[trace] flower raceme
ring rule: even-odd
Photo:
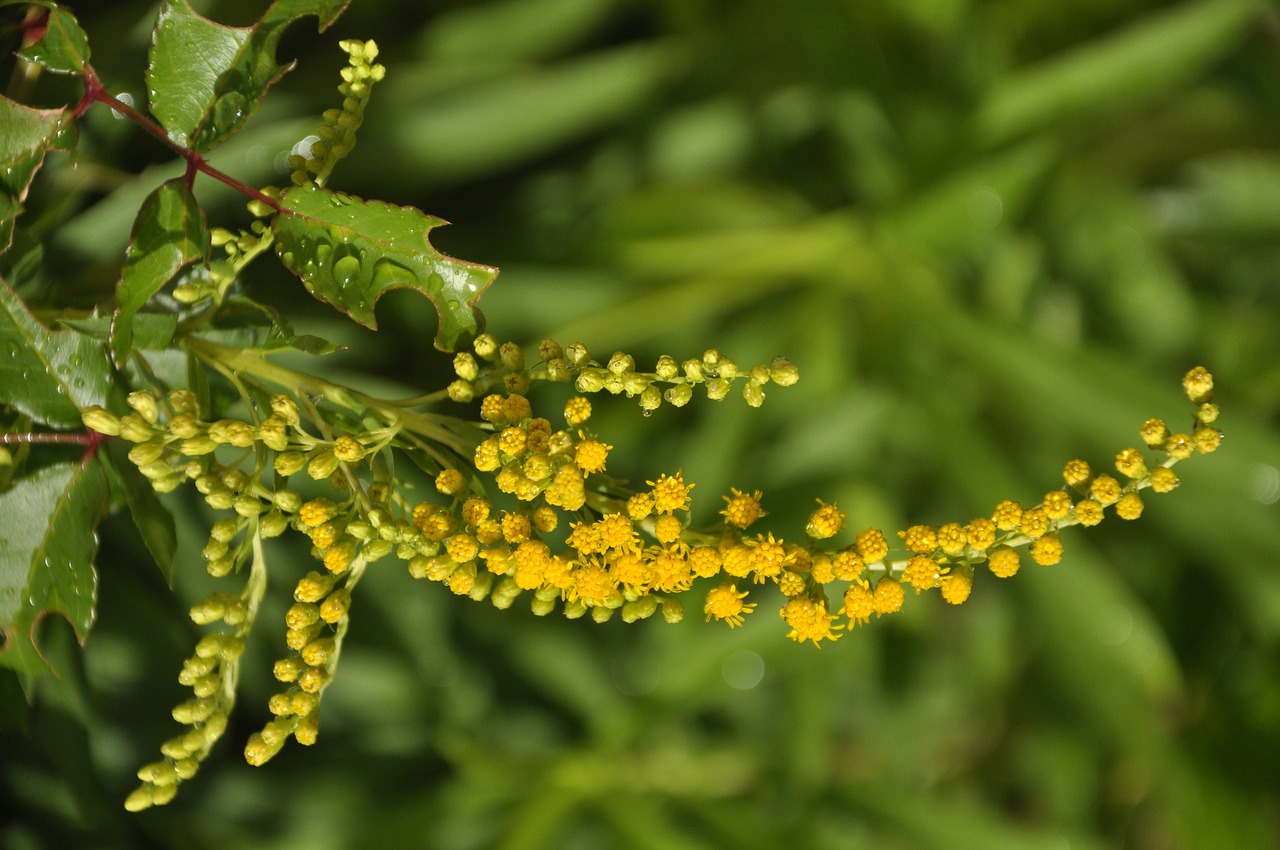
[[[1211,375],[1201,367],[1187,372],[1182,385],[1195,410],[1190,432],[1178,432],[1152,418],[1138,430],[1145,449],[1126,447],[1114,457],[1115,476],[1074,458],[1063,466],[1063,484],[1029,507],[1007,499],[968,523],[917,524],[889,536],[874,528],[846,533],[848,516],[835,505],[818,499],[798,539],[756,528],[765,513],[761,491],[730,490],[712,528],[690,527],[696,487],[677,468],[632,491],[607,473],[611,445],[591,430],[593,392],[635,397],[644,411],[688,403],[699,386],[712,399],[725,398],[737,383],[749,405],[762,403],[767,385],[789,386],[799,375],[785,359],[744,370],[715,349],[682,363],[665,356],[647,373],[621,352],[598,363],[582,345],[540,344],[538,362],[527,366],[520,347],[483,335],[453,360],[457,378],[445,391],[410,401],[427,406],[479,400],[477,420],[437,412],[421,413],[250,359],[231,364],[254,398],[270,399],[246,421],[203,418],[189,390],[130,395],[131,412],[120,416],[96,407],[83,412],[88,427],[135,443],[129,456],[160,492],[191,482],[222,517],[213,526],[203,553],[209,573],[223,577],[253,561],[251,579],[240,594],[216,593],[191,613],[201,623],[224,622],[233,629],[184,666],[183,683],[195,683],[199,711],[174,716],[192,728],[161,748],[167,758],[144,769],[131,809],[166,802],[224,729],[238,655],[266,580],[259,541],[292,530],[307,537],[318,566],[297,583],[284,625],[285,654],[273,668],[282,689],[268,703],[274,718],[251,738],[245,752],[250,763],[263,764],[291,737],[306,745],[315,742],[323,693],[335,673],[356,583],[370,565],[391,555],[406,563],[409,574],[505,610],[526,594],[534,613],[633,622],[660,612],[669,623],[683,619],[682,594],[700,584],[703,616],[737,628],[761,605],[762,586],[776,585],[787,638],[817,645],[902,609],[908,597],[935,590],[948,605],[967,601],[982,564],[998,579],[1014,576],[1024,557],[1045,566],[1064,558],[1063,530],[1100,523],[1108,513],[1130,521],[1143,512],[1142,492],[1167,493],[1178,485],[1174,465],[1194,454],[1212,452],[1219,443]],[[435,498],[410,501],[389,460],[390,452],[401,452],[434,476]],[[572,383],[577,391],[556,415],[540,416],[528,392],[538,382]],[[288,484],[303,472],[330,491],[305,501]],[[203,357],[231,356],[209,348]]]

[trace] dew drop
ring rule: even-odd
[[[334,263],[333,270],[334,277],[339,286],[348,286],[359,276],[361,267],[360,261],[357,257],[348,255],[340,258]]]

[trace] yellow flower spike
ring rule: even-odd
[[[875,609],[878,616],[900,612],[905,599],[905,593],[900,582],[886,575],[876,583],[873,594]]]
[[[738,591],[735,584],[726,582],[709,591],[703,608],[707,621],[714,619],[725,621],[732,629],[744,624],[743,617],[755,609],[757,603],[745,603],[744,601],[748,595],[748,591]]]
[[[883,533],[878,529],[868,529],[857,533],[854,546],[858,554],[865,563],[874,563],[880,561],[887,555],[889,550],[887,541]]]
[[[654,509],[660,514],[666,514],[673,513],[678,510],[686,510],[690,500],[690,491],[696,485],[684,483],[681,470],[672,475],[662,474],[656,482],[651,481],[645,482],[652,487]]]
[[[1128,520],[1137,520],[1142,514],[1144,505],[1141,499],[1136,492],[1125,492],[1116,503],[1115,508],[1116,514],[1123,519]]]
[[[806,534],[815,540],[833,537],[845,528],[847,515],[839,510],[834,504],[826,504],[821,499],[817,499],[819,507],[810,514],[806,526]]]
[[[1034,541],[1030,547],[1030,556],[1038,564],[1044,566],[1054,565],[1060,562],[1063,552],[1063,546],[1057,534],[1049,534]]]
[[[1001,545],[993,548],[988,557],[988,569],[999,578],[1010,578],[1019,571],[1020,561],[1017,550],[1007,545]]]
[[[744,530],[766,513],[761,508],[762,491],[756,490],[750,494],[743,493],[735,488],[731,488],[731,495],[722,497],[727,502],[726,507],[719,512],[725,519],[725,524]]]

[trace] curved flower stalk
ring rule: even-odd
[[[192,611],[194,620],[238,623],[230,642],[240,646],[267,577],[258,540],[291,531],[306,535],[319,566],[297,583],[283,626],[287,652],[273,667],[283,689],[269,700],[272,719],[246,745],[246,760],[263,765],[292,737],[305,745],[316,741],[322,695],[335,674],[356,583],[366,570],[390,556],[405,563],[410,576],[443,584],[453,593],[507,608],[526,595],[533,613],[632,622],[660,613],[670,623],[684,618],[683,593],[700,584],[703,615],[735,627],[760,606],[761,585],[776,585],[787,638],[820,646],[876,618],[900,612],[908,595],[936,590],[949,605],[967,601],[982,563],[998,579],[1016,575],[1024,558],[1048,566],[1063,558],[1062,531],[1076,525],[1092,527],[1110,514],[1133,521],[1144,511],[1142,492],[1168,493],[1179,484],[1173,466],[1195,454],[1212,452],[1220,441],[1210,373],[1197,366],[1182,381],[1195,410],[1190,431],[1176,431],[1157,418],[1138,429],[1147,451],[1126,447],[1114,457],[1116,477],[1076,458],[1064,464],[1062,485],[1030,507],[1004,499],[987,516],[935,526],[918,524],[889,535],[875,528],[860,529],[840,545],[848,516],[819,498],[799,539],[756,528],[764,514],[762,492],[730,489],[714,527],[690,527],[694,485],[678,470],[658,474],[641,489],[629,489],[606,472],[612,446],[591,429],[591,392],[635,397],[643,410],[688,403],[699,386],[710,399],[724,399],[737,385],[747,404],[760,405],[767,385],[790,386],[800,377],[783,358],[745,371],[717,350],[682,362],[663,356],[652,371],[638,371],[633,357],[619,352],[600,363],[582,346],[542,342],[537,363],[527,366],[520,346],[483,335],[453,360],[457,379],[444,390],[404,401],[387,401],[270,363],[261,354],[191,339],[190,351],[238,389],[249,419],[202,419],[192,392],[178,388],[161,399],[142,391],[128,397],[134,412],[119,417],[97,406],[83,412],[88,427],[135,443],[129,455],[160,492],[191,482],[224,517],[215,523],[203,554],[210,574],[224,577],[252,559],[251,580],[238,598],[218,593]],[[166,802],[221,732],[234,686],[234,657],[220,645],[217,653],[197,653],[180,676],[212,710],[162,749],[167,761],[144,767],[131,809]],[[529,397],[537,382],[572,383],[577,391],[554,419],[539,415]],[[434,477],[435,498],[412,500],[394,465],[400,454]],[[328,485],[329,494],[303,501],[289,481],[299,475]],[[477,420],[438,411],[442,405],[478,400]]]

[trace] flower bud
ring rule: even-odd
[[[120,428],[119,435],[128,442],[140,443],[150,439],[154,432],[150,424],[140,417],[135,415],[126,415],[120,418]]]
[[[306,465],[306,457],[303,453],[295,451],[279,453],[274,460],[273,465],[274,471],[282,477],[287,478],[299,472]]]
[[[337,470],[339,462],[332,450],[324,450],[315,455],[307,464],[307,473],[313,480],[322,480],[329,477]]]
[[[771,380],[779,386],[786,387],[795,384],[799,379],[799,371],[787,358],[779,357],[773,359],[769,367],[769,373]]]
[[[496,355],[499,347],[495,338],[491,334],[485,333],[478,336],[473,344],[473,349],[478,356],[485,360],[492,361]]]
[[[682,407],[688,403],[692,397],[692,388],[687,384],[682,383],[673,386],[668,389],[664,395],[666,400],[673,405],[677,407]]]
[[[170,433],[177,437],[185,439],[193,437],[201,433],[201,427],[199,422],[194,416],[187,414],[179,414],[170,419],[168,426]]]
[[[121,419],[97,404],[84,409],[81,413],[82,420],[86,427],[98,433],[110,436],[119,436],[121,429]]]

